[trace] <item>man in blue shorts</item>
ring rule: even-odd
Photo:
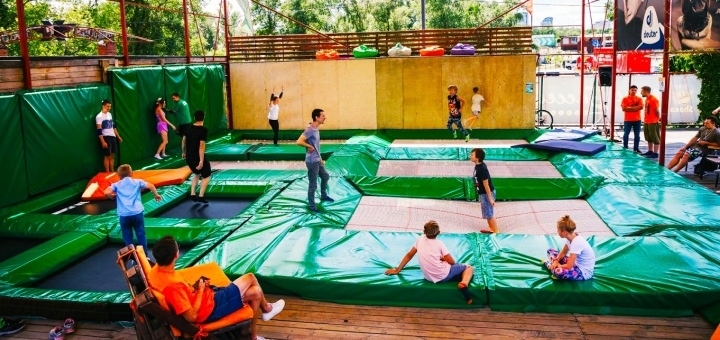
[[[251,273],[243,275],[227,286],[213,289],[209,286],[209,282],[201,278],[197,281],[196,286],[192,286],[185,281],[180,274],[175,271],[175,264],[179,256],[179,248],[173,236],[165,236],[151,249],[157,263],[151,270],[148,276],[151,286],[161,292],[165,297],[167,302],[176,314],[181,316],[191,323],[206,323],[216,321],[242,308],[244,300],[253,310],[255,316],[251,324],[252,340],[265,340],[265,338],[257,335],[256,318],[262,312],[262,321],[268,321],[283,310],[285,302],[281,299],[274,303],[268,303],[260,286],[255,276]]]
[[[473,176],[478,200],[481,204],[482,218],[487,220],[489,228],[481,230],[482,233],[497,233],[499,232],[494,214],[494,210],[496,193],[487,166],[484,162],[485,156],[485,151],[481,148],[476,148],[471,151],[470,160],[477,165],[475,165]]]

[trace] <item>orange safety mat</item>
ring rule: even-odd
[[[133,171],[132,178],[141,179],[158,187],[169,185],[175,185],[183,183],[191,174],[191,170],[187,167],[182,168],[161,170],[143,170]],[[117,172],[110,173],[104,172],[99,173],[90,180],[82,196],[82,200],[86,201],[99,200],[104,200],[108,198],[104,194],[104,190],[114,183],[120,181]]]

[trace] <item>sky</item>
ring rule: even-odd
[[[553,25],[557,26],[564,25],[575,25],[580,26],[582,21],[581,8],[582,0],[534,0],[532,18],[533,26],[540,26],[542,21],[546,17],[553,17]],[[588,10],[586,5],[586,28],[590,28],[592,23],[603,20],[605,12],[604,4],[607,0],[600,0],[589,5],[590,9]],[[592,14],[592,20],[589,18]]]

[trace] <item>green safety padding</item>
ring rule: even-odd
[[[352,137],[359,133],[371,133],[376,130],[361,130],[357,129],[349,130],[324,130],[320,128],[321,144],[322,146],[322,140],[341,139],[347,139]],[[268,124],[267,130],[235,130],[235,132],[242,133],[243,139],[256,140],[273,140],[273,132]],[[285,130],[281,129],[279,132],[279,136],[281,140],[287,140],[296,141],[304,130]],[[307,117],[308,121],[311,121],[310,112],[308,112]]]
[[[676,240],[658,237],[631,237],[619,238],[591,237],[587,240],[593,248],[597,259],[593,279],[581,282],[570,282],[552,279],[542,263],[548,248],[560,248],[565,242],[557,236],[500,234],[486,238],[480,246],[487,250],[489,268],[486,273],[488,281],[490,306],[492,310],[520,312],[544,312],[660,316],[687,316],[693,314],[693,310],[720,300],[720,283],[715,279],[720,273],[720,267],[691,251]]]
[[[249,216],[245,218],[234,218],[232,224],[226,224],[221,232],[215,232],[202,239],[202,241],[187,252],[180,258],[176,262],[176,268],[185,268],[193,265],[203,258],[205,256],[213,249],[220,245],[230,234],[239,228],[249,220]]]
[[[227,118],[226,95],[226,82],[225,71],[222,65],[215,64],[213,65],[207,65],[207,92],[208,96],[209,112],[206,112],[207,116],[205,124],[209,131],[210,135],[227,130],[228,126]],[[187,67],[190,69],[201,66],[197,65],[192,65]],[[190,90],[191,94],[197,89],[191,86]],[[191,84],[192,86],[192,77]]]
[[[476,129],[471,132],[471,139],[489,140],[492,139],[525,139],[533,134],[537,130],[531,129]],[[411,130],[385,129],[387,130],[381,130],[387,135],[394,139],[453,139],[452,133],[445,129]]]
[[[132,162],[131,165],[133,170],[141,170],[164,169],[175,169],[185,167],[187,166],[186,162],[179,154],[174,156],[173,156],[159,160],[153,157],[148,157],[138,161]],[[172,154],[175,153],[168,151]]]
[[[144,193],[141,197],[145,211],[145,216],[152,216],[161,212],[183,200],[189,195],[190,185],[183,185],[165,186],[157,189],[158,193],[162,196],[162,200],[159,202],[155,201],[154,196],[151,192]],[[115,214],[114,210],[107,214]]]
[[[347,140],[344,144],[360,144],[371,148],[376,147],[388,147],[392,144],[393,138],[384,133],[379,131],[373,132],[366,132],[357,134]]]
[[[221,144],[226,144],[230,143],[231,144],[238,143],[243,137],[243,133],[239,131],[231,131],[229,132],[225,131],[221,131],[214,134],[209,134],[208,140],[206,144],[208,145]]]
[[[469,178],[447,177],[385,177],[347,176],[350,181],[365,195],[372,196],[382,196],[444,199],[467,200],[475,201],[477,197],[473,180]],[[603,179],[602,177],[592,177],[590,178],[493,178],[493,184],[496,190],[498,200],[538,200],[571,199],[587,197],[599,186]]]
[[[469,160],[470,154],[472,148],[444,147],[391,147],[384,159],[393,160]],[[543,150],[532,150],[524,148],[484,148],[486,155],[485,160],[525,161],[548,160],[548,152]]]
[[[316,214],[307,210],[308,202],[308,182],[306,178],[296,180],[285,188],[278,196],[269,203],[269,210],[292,210],[296,214],[303,214],[307,215],[307,219],[303,221],[303,226],[321,226],[333,228],[344,228],[358,205],[362,195],[346,179],[338,177],[331,177],[328,181],[328,194],[335,202],[328,202],[320,201],[320,186],[319,182],[315,202],[317,207],[322,213]]]
[[[118,221],[116,216],[108,214],[99,216],[79,215],[59,215],[32,213],[27,213],[4,221],[0,230],[0,236],[27,238],[48,238],[55,237],[70,231],[97,232],[105,233],[113,228]]]
[[[283,144],[271,145],[260,145],[260,146],[247,151],[248,160],[295,160],[304,161],[306,156],[306,148],[292,144]],[[343,144],[321,144],[320,148],[322,159],[327,159],[336,151],[343,147]]]
[[[21,128],[21,121],[19,99],[16,95],[0,95],[0,110],[3,114],[0,117],[0,126],[4,127],[4,133],[0,135],[0,145],[4,146],[0,151],[0,159],[11,160],[6,166],[0,167],[0,175],[4,180],[3,194],[0,198],[0,207],[2,207],[22,201],[28,198],[28,180],[26,170],[23,135]]]
[[[165,96],[165,88],[163,85],[163,69],[156,67],[134,68],[137,73],[138,111],[134,112],[124,112],[125,115],[132,115],[137,116],[138,125],[133,127],[133,138],[139,138],[142,142],[142,158],[152,157],[156,154],[158,146],[161,142],[161,137],[157,131],[157,120],[154,109],[155,103],[157,99],[162,98],[166,100],[166,107],[172,107],[173,102],[169,96]],[[180,146],[180,140],[168,125],[168,137],[169,143],[166,148],[166,152],[174,149]],[[172,115],[165,115],[172,122]]]
[[[605,178],[605,183],[641,183],[671,185],[689,186],[695,184],[690,180],[685,178],[665,168],[660,166],[654,161],[638,155],[631,158],[608,159],[604,158],[596,159],[576,159],[572,161],[558,164],[554,164],[560,173],[566,177],[583,177],[600,176]]]
[[[208,66],[203,64],[204,65],[186,65],[186,77],[189,91],[187,99],[191,114],[198,110],[202,110],[206,113],[206,117],[204,121],[204,125],[208,130],[208,135],[212,135],[217,132],[217,125],[210,109],[209,96],[210,95],[209,86]]]
[[[379,168],[379,163],[388,149],[384,148],[371,149],[362,145],[346,145],[332,155],[325,164],[326,169],[330,172],[335,174],[342,175],[375,176]]]
[[[720,196],[698,185],[675,186],[642,185],[620,184],[608,184],[600,187],[586,200],[589,204],[615,234],[624,236],[629,235],[646,235],[656,233],[668,228],[695,230],[705,228],[720,228],[720,215],[715,207],[720,206]]]
[[[155,243],[161,238],[167,235],[172,235],[178,243],[188,245],[196,244],[210,235],[217,233],[222,233],[227,234],[230,230],[234,229],[247,218],[243,218],[239,220],[231,219],[208,219],[210,220],[196,219],[162,218],[145,217],[145,227],[148,243]],[[117,227],[110,231],[108,235],[110,242],[123,243],[122,233],[118,223]]]
[[[79,180],[81,181],[74,182],[60,189],[55,190],[49,193],[35,197],[18,204],[1,209],[0,210],[0,221],[13,216],[45,210],[57,205],[65,203],[78,198],[87,186],[87,180]]]
[[[143,154],[144,141],[140,134],[142,121],[140,117],[139,96],[140,95],[137,70],[133,68],[114,68],[107,70],[111,80],[112,89],[113,103],[111,111],[117,123],[117,129],[124,141],[119,146],[119,163],[123,164],[136,162],[144,158]]]
[[[156,67],[153,71],[158,73],[155,83],[161,87],[161,92],[166,100],[166,107],[168,111],[175,109],[176,104],[172,99],[171,94],[177,92],[180,96],[181,100],[187,101],[190,108],[191,120],[195,110],[193,108],[194,103],[190,101],[188,86],[188,77],[185,65],[172,65],[160,68]],[[168,136],[169,143],[168,148],[174,149],[180,147],[182,138],[170,130]],[[177,127],[180,126],[176,115],[167,115],[168,119]]]
[[[131,315],[128,307],[131,297],[129,292],[86,292],[17,287],[0,289],[0,313],[7,315],[19,314],[26,315],[33,313],[44,315],[58,319],[63,318],[70,314],[79,320],[94,320],[104,322],[122,320],[127,320]]]
[[[346,176],[360,191],[365,196],[379,196],[402,197],[423,198],[444,199],[463,200],[467,199],[464,180],[463,178],[445,177],[427,177],[423,178],[413,177],[384,177],[362,176]]]
[[[303,228],[291,230],[276,246],[256,272],[265,292],[298,295],[307,299],[353,304],[451,308],[482,308],[487,302],[483,275],[475,275],[469,286],[474,300],[472,305],[466,304],[455,282],[435,284],[424,279],[416,257],[408,263],[398,276],[386,276],[383,271],[397,266],[405,255],[413,246],[420,234],[381,232],[365,232],[320,228]],[[457,262],[479,267],[476,234],[440,234],[439,239],[444,242]]]
[[[274,170],[252,169],[231,169],[229,170],[222,170],[213,174],[211,177],[211,183],[215,181],[243,181],[266,182],[284,181],[289,182],[307,175],[307,170]]]
[[[232,161],[247,160],[249,155],[245,152],[252,147],[254,146],[250,144],[215,144],[209,145],[206,149],[205,156],[207,160],[212,161]]]
[[[301,214],[290,214],[286,211],[271,211],[257,213],[248,221],[230,235],[216,247],[208,251],[205,256],[198,260],[197,264],[216,262],[232,280],[248,272],[256,272],[271,252],[290,230],[300,227],[305,216]]]
[[[591,156],[581,155],[576,154],[560,153],[552,154],[549,158],[550,162],[556,165],[576,161],[574,160],[593,159],[638,159],[635,157],[642,157],[637,154],[631,151],[625,149],[617,150],[607,148],[607,149],[596,154]],[[610,146],[607,143],[606,146]]]
[[[0,285],[5,284],[18,286],[31,284],[58,270],[107,243],[106,235],[102,233],[76,232],[68,232],[63,234],[26,251],[14,257],[0,263]]]
[[[21,93],[22,132],[24,143],[28,188],[28,195],[35,195],[96,174],[102,167],[102,158],[101,149],[96,130],[95,117],[100,110],[100,102],[110,96],[110,87],[103,85],[70,89],[41,91]]]

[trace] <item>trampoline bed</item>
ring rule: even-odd
[[[209,204],[204,204],[191,201],[188,197],[186,199],[153,217],[170,218],[212,219],[218,219],[231,218],[238,215],[249,206],[253,203],[254,199],[236,198],[208,198]]]
[[[108,244],[67,266],[63,268],[56,273],[49,276],[34,286],[37,288],[80,291],[97,292],[106,292],[127,291],[128,287],[122,273],[116,265],[117,255],[117,251],[124,246],[121,244]],[[180,257],[193,247],[188,246],[180,246]],[[148,246],[152,250],[152,244]]]
[[[381,160],[377,174],[377,176],[403,176],[426,177],[472,177],[475,164],[469,161],[412,160]],[[489,171],[492,177],[523,178],[560,178],[564,177],[560,173],[550,162],[544,161],[486,161]]]
[[[96,201],[75,201],[55,206],[42,212],[45,213],[59,215],[100,215],[110,211],[116,209],[117,205],[116,200],[100,200]]]
[[[479,203],[473,202],[425,199],[364,196],[346,227],[349,230],[411,232],[422,233],[423,225],[429,220],[437,220],[443,233],[466,233],[477,232],[487,228],[487,223],[482,219]],[[577,231],[585,235],[598,235],[611,236],[615,235],[584,200],[575,199],[571,200],[497,202],[495,206],[495,214],[501,234],[517,234],[556,235],[556,222],[563,214],[568,214],[582,227]]]

